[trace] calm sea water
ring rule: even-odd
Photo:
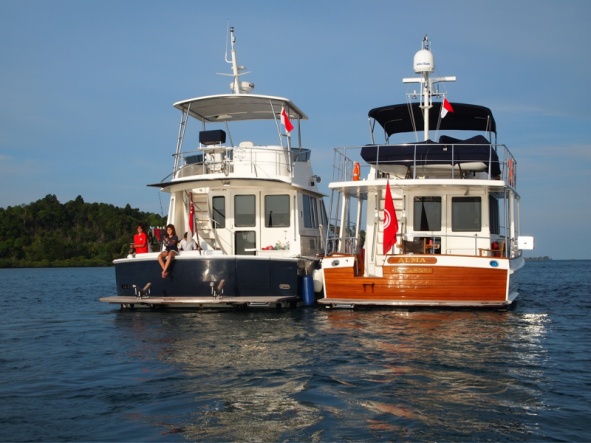
[[[10,441],[394,441],[591,441],[591,261],[528,262],[517,307],[510,312],[432,311],[330,311],[317,307],[285,311],[121,312],[117,307],[97,302],[98,297],[115,294],[113,268],[0,270],[0,441]]]

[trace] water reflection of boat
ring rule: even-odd
[[[127,420],[148,423],[161,429],[163,433],[179,433],[188,441],[284,441],[287,434],[297,435],[298,431],[310,428],[321,420],[321,414],[316,406],[298,399],[298,395],[307,389],[308,377],[296,368],[313,368],[313,359],[297,337],[308,329],[301,320],[314,311],[302,310],[269,311],[212,311],[197,314],[190,312],[180,315],[148,315],[124,311],[117,313],[114,321],[119,332],[117,340],[126,350],[129,343],[137,343],[128,351],[137,366],[144,368],[142,386],[145,391],[154,395],[152,403],[137,409],[133,416],[127,415]],[[161,383],[175,385],[166,396],[160,391]],[[292,322],[292,315],[300,321]],[[219,335],[223,328],[223,340]]]
[[[368,417],[367,424],[372,429],[406,436],[413,440],[420,439],[411,430],[427,426],[431,429],[439,429],[441,440],[454,440],[462,436],[472,436],[489,433],[494,434],[504,427],[515,432],[528,432],[519,415],[525,415],[542,406],[543,388],[537,368],[543,355],[543,339],[546,335],[546,316],[495,312],[488,310],[473,311],[459,310],[402,312],[327,310],[321,333],[339,340],[342,354],[367,355],[363,369],[354,363],[342,363],[331,370],[332,376],[351,382],[359,390],[361,385],[367,390],[382,395],[366,396],[357,414]],[[513,410],[509,420],[499,411]],[[430,439],[438,440],[435,433]],[[495,343],[484,347],[483,343]]]
[[[115,261],[117,296],[100,298],[104,302],[120,304],[124,307],[153,306],[293,306],[302,302],[304,277],[316,266],[317,257],[322,251],[320,227],[327,225],[322,193],[316,187],[320,180],[311,168],[311,150],[302,146],[300,122],[308,117],[288,98],[251,94],[254,84],[238,80],[244,67],[237,65],[233,27],[231,38],[232,93],[193,98],[173,104],[182,113],[172,173],[169,180],[151,185],[171,194],[167,222],[173,224],[180,238],[187,231],[197,245],[196,250],[181,251],[172,263],[169,275],[163,279],[157,259],[158,252],[133,255]]]
[[[393,306],[432,306],[508,308],[518,295],[518,271],[525,265],[521,250],[533,248],[533,237],[520,236],[519,213],[520,197],[516,190],[516,160],[505,145],[497,144],[497,128],[490,109],[482,106],[449,102],[435,85],[441,82],[454,81],[456,77],[433,77],[434,63],[426,36],[422,48],[415,56],[414,69],[421,77],[404,79],[404,83],[420,83],[420,93],[410,92],[408,103],[372,109],[369,113],[372,144],[356,148],[337,148],[335,152],[333,180],[328,187],[332,190],[327,248],[328,256],[321,260],[325,294],[318,303],[333,307],[352,307],[364,305]],[[394,144],[392,140],[397,134],[424,131],[424,142]],[[376,143],[374,135],[375,124],[385,135],[385,144]],[[456,130],[478,135],[457,138]],[[436,143],[429,137],[445,130]],[[432,103],[433,97],[443,98],[442,102]],[[418,96],[420,102],[411,101]]]
[[[498,440],[510,436],[525,439],[533,434],[527,426],[547,407],[549,377],[547,372],[549,315],[518,312],[417,310],[413,312],[372,310],[368,311],[301,309],[297,310],[221,312],[149,315],[124,311],[113,316],[116,329],[112,348],[126,351],[124,371],[112,368],[116,385],[112,393],[127,400],[119,409],[127,411],[125,426],[132,420],[148,424],[162,431],[180,433],[188,441],[345,441],[402,440],[421,441]]]

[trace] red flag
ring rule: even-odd
[[[289,135],[294,128],[294,127],[291,122],[284,107],[282,107],[281,114],[281,122],[284,126],[288,135]]]
[[[448,100],[444,97],[444,98],[441,109],[441,118],[444,118],[447,114],[449,112],[454,112],[452,107]]]
[[[396,243],[396,236],[398,228],[397,216],[395,210],[388,180],[386,190],[384,210],[383,242],[383,253],[385,256]]]
[[[194,230],[194,205],[192,197],[192,193],[189,194],[190,198],[190,203],[189,222],[189,229],[192,237]]]

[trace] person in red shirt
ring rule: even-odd
[[[142,224],[137,225],[137,234],[134,235],[134,243],[130,246],[134,247],[137,254],[142,253],[147,253],[149,249],[148,248],[148,237]]]

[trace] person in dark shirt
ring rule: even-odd
[[[163,244],[164,250],[158,255],[158,260],[162,268],[162,278],[166,278],[168,275],[168,270],[171,264],[175,257],[178,253],[178,242],[179,242],[174,225],[168,224],[166,228],[166,233],[163,238]]]

